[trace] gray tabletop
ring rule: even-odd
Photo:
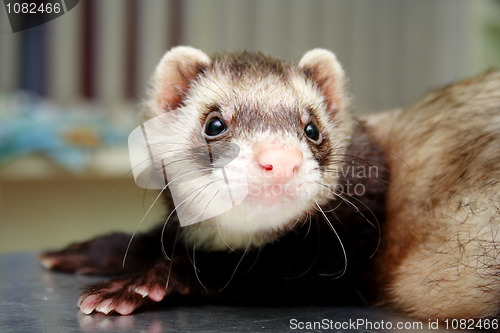
[[[258,332],[262,331],[283,332],[293,331],[318,332],[460,332],[457,330],[431,329],[428,321],[419,322],[378,308],[356,308],[322,307],[317,306],[268,308],[217,306],[161,306],[129,316],[84,315],[78,311],[76,304],[80,291],[85,285],[100,280],[95,277],[77,276],[46,271],[37,262],[35,253],[0,255],[0,333],[17,332],[245,332]],[[397,329],[401,325],[409,329]]]

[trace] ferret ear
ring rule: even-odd
[[[203,52],[195,48],[184,46],[179,46],[171,49],[163,56],[156,68],[152,79],[153,93],[152,99],[155,103],[154,108],[157,114],[176,109],[179,105],[192,80],[201,72],[210,65],[211,59]]]
[[[299,62],[298,67],[303,70],[307,77],[311,78],[317,85],[325,97],[327,103],[330,110],[344,109],[348,103],[348,97],[345,90],[346,80],[343,69],[334,54],[328,50],[316,48],[310,51],[306,52]]]

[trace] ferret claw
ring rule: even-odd
[[[135,292],[142,296],[144,298],[148,297],[150,299],[155,302],[158,302],[162,300],[166,295],[167,291],[165,287],[154,286],[150,289],[146,286],[140,286],[135,289]]]

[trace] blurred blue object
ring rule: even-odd
[[[34,95],[26,93],[18,93],[8,96],[0,96],[0,164],[4,164],[18,157],[33,153],[40,153],[50,158],[70,171],[76,173],[82,173],[89,164],[93,151],[105,146],[126,145],[129,132],[129,128],[122,128],[105,117],[104,112],[91,108],[84,108],[66,109],[60,108]]]

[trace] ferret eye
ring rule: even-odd
[[[322,137],[320,132],[317,126],[314,122],[309,122],[304,129],[304,132],[309,140],[316,144],[320,144],[322,141]]]
[[[209,137],[215,137],[225,132],[227,128],[225,123],[224,122],[224,121],[217,117],[212,117],[214,118],[209,119],[205,126],[205,134]]]

